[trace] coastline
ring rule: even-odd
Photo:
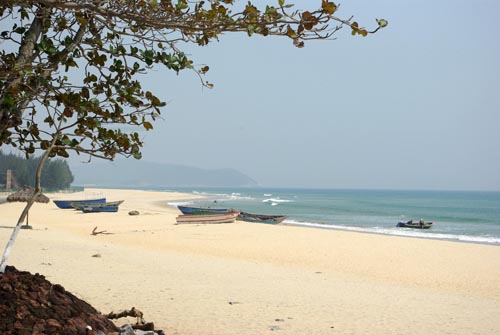
[[[500,333],[500,248],[491,245],[402,237],[328,229],[313,229],[291,225],[270,226],[241,222],[217,225],[175,225],[177,209],[167,206],[167,202],[194,199],[196,195],[171,192],[99,189],[89,189],[88,192],[101,193],[111,201],[125,199],[118,213],[83,214],[70,210],[58,210],[54,204],[35,204],[30,213],[30,223],[35,229],[21,231],[8,263],[20,269],[43,274],[52,282],[60,284],[104,313],[135,307],[144,312],[145,318],[170,334],[261,334],[274,331],[289,334],[421,334],[436,333],[467,334],[472,333],[487,334]],[[7,203],[0,206],[0,245],[2,251],[24,203]],[[47,194],[51,199],[80,198],[83,193]],[[111,234],[90,235],[94,226]],[[128,216],[129,210],[139,210],[140,216]]]
[[[401,237],[406,238],[427,240],[444,241],[452,243],[461,243],[494,246],[500,247],[499,243],[484,242],[479,240],[466,240],[458,238],[443,237],[439,237],[424,235],[420,236],[412,234],[402,234],[382,232],[373,231],[361,229],[357,229],[352,227],[342,227],[323,224],[306,224],[291,222],[283,222],[283,225],[292,226],[303,227],[313,229],[319,229],[339,231],[343,231],[352,233],[369,234],[384,236]]]

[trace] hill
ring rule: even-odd
[[[258,186],[257,182],[251,178],[234,169],[204,169],[182,165],[155,163],[135,160],[120,160],[113,162],[99,162],[70,164],[71,169],[75,179],[72,185],[85,186],[122,187],[136,187],[147,188],[152,187],[156,188],[161,187],[253,187]]]

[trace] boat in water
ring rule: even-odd
[[[424,229],[428,229],[432,227],[433,223],[434,222],[424,222],[422,219],[417,222],[412,221],[414,220],[404,221],[399,221],[397,225],[397,227],[409,228]]]
[[[222,213],[200,214],[182,214],[177,216],[176,220],[177,224],[214,224],[227,223],[231,223],[235,221],[240,212],[236,211],[230,211],[232,212]]]
[[[94,199],[76,200],[53,200],[54,204],[59,208],[64,209],[75,209],[74,205],[83,204],[83,203],[88,204],[104,203],[106,202],[106,198],[98,198]]]
[[[288,216],[282,215],[270,215],[258,214],[254,214],[243,212],[241,212],[238,217],[238,220],[249,222],[261,223],[270,224],[278,224],[284,221],[287,217]]]

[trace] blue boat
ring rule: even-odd
[[[193,215],[214,214],[216,214],[234,212],[234,210],[232,209],[208,208],[210,207],[204,208],[199,207],[181,206],[177,206],[180,211],[184,214]]]
[[[97,198],[97,199],[77,200],[53,200],[54,204],[59,208],[64,209],[73,209],[75,208],[72,204],[76,205],[85,203],[86,204],[91,203],[89,204],[100,203],[104,203],[106,202],[106,198]]]

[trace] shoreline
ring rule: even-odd
[[[363,234],[371,234],[384,236],[406,238],[417,239],[430,240],[451,242],[482,245],[495,246],[500,247],[500,243],[492,242],[487,242],[471,241],[461,240],[457,238],[446,238],[432,237],[418,236],[399,234],[395,234],[379,232],[360,229],[346,228],[345,229],[337,226],[333,226],[325,224],[312,224],[308,223],[304,224],[298,223],[283,222],[282,225],[303,227],[307,228],[340,231]]]
[[[51,282],[60,284],[104,313],[135,307],[144,312],[145,319],[171,335],[254,335],[277,331],[287,335],[318,334],[418,334],[441,333],[466,334],[473,333],[492,334],[500,331],[500,249],[493,245],[436,240],[287,225],[269,225],[241,222],[213,225],[176,225],[175,218],[180,212],[167,204],[176,200],[199,199],[201,195],[133,190],[99,189],[110,201],[125,199],[118,213],[100,213],[82,214],[72,210],[57,209],[54,204],[36,204],[30,211],[30,223],[35,229],[21,231],[8,263],[19,269],[41,273]],[[3,249],[24,203],[8,203],[0,205],[0,245]],[[81,193],[47,194],[52,199],[79,198]],[[111,234],[89,235],[95,226]],[[129,210],[139,210],[140,216],[128,216]]]

